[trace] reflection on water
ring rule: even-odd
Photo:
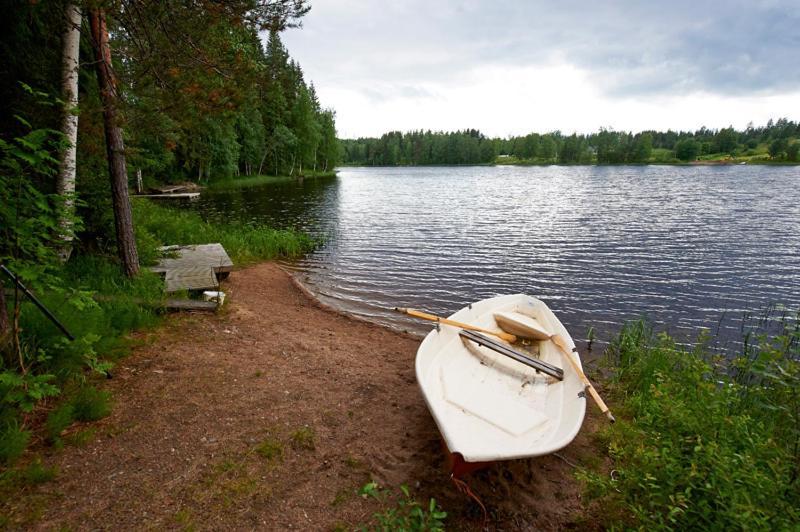
[[[498,294],[522,292],[540,297],[550,305],[577,339],[585,336],[590,325],[606,338],[623,320],[646,316],[680,334],[706,325],[716,331],[722,317],[722,333],[735,330],[743,312],[758,311],[773,302],[800,309],[800,170],[794,167],[550,167],[347,168],[340,171],[338,178],[285,183],[234,191],[205,193],[195,205],[207,218],[241,220],[303,229],[326,239],[324,246],[294,266],[322,298],[335,305],[382,322],[417,330],[429,328],[388,311],[393,306],[417,307],[447,315],[470,302]]]

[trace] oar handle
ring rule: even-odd
[[[498,331],[494,331],[476,326],[444,318],[439,317],[435,315],[408,308],[401,308],[395,307],[395,311],[406,314],[410,316],[430,321],[434,321],[443,324],[458,327],[463,329],[486,333],[495,336],[511,343],[516,341],[517,337],[508,333]]]
[[[584,384],[589,393],[604,415],[613,423],[616,421],[610,410],[592,384],[575,361],[563,338],[559,335],[553,334],[550,339],[561,351],[572,367],[575,372]]]

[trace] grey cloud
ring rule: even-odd
[[[800,87],[800,10],[796,1],[684,0],[661,2],[638,0],[578,1],[422,1],[382,2],[374,0],[317,0],[303,30],[286,35],[291,54],[296,55],[315,81],[342,86],[378,79],[393,87],[392,94],[407,97],[436,96],[417,91],[426,83],[456,82],[487,65],[509,67],[534,66],[562,60],[590,71],[598,87],[608,94],[619,97],[698,91],[732,95],[790,90]]]
[[[377,85],[368,84],[362,87],[354,86],[354,88],[362,93],[372,102],[379,103],[399,98],[420,99],[431,99],[440,98],[439,94],[420,86],[408,85],[395,85],[382,83]]]

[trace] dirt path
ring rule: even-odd
[[[93,425],[94,437],[84,445],[49,452],[44,461],[59,468],[58,478],[11,504],[13,520],[35,513],[38,529],[293,529],[316,530],[353,529],[382,507],[377,501],[360,498],[355,492],[372,478],[387,488],[407,484],[419,501],[434,497],[450,515],[446,523],[450,529],[480,529],[480,510],[453,489],[446,474],[439,434],[414,383],[413,358],[420,341],[322,309],[293,285],[287,274],[271,263],[235,272],[225,287],[231,304],[219,316],[191,315],[173,317],[117,368],[109,386],[116,404],[111,416]],[[586,528],[572,467],[556,456],[499,464],[466,479],[492,512],[492,528],[511,530]],[[583,432],[561,455],[574,463],[589,460],[593,452],[588,435],[599,422],[591,407]]]

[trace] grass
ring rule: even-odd
[[[268,437],[256,446],[255,451],[257,454],[268,461],[278,460],[282,458],[283,454],[283,444],[278,440],[272,437]]]
[[[617,371],[609,387],[619,406],[620,420],[603,434],[615,474],[611,476],[601,470],[583,470],[579,475],[586,484],[587,494],[603,508],[602,522],[608,527],[656,530],[709,529],[797,530],[800,525],[800,332],[797,321],[782,320],[781,330],[773,335],[748,335],[735,357],[726,357],[708,348],[708,336],[702,337],[694,349],[679,348],[666,334],[655,334],[649,326],[640,322],[626,325],[607,352]]]
[[[154,243],[158,245],[184,245],[220,242],[236,265],[252,263],[261,260],[269,260],[281,258],[297,258],[312,250],[318,244],[307,235],[291,230],[280,230],[262,226],[254,226],[234,223],[224,224],[212,224],[205,221],[195,212],[164,207],[142,199],[135,199],[134,204],[134,217],[137,230],[137,240],[150,243],[149,249],[155,249]],[[155,255],[143,257],[143,261],[153,262],[157,259]]]
[[[214,190],[244,188],[255,186],[260,186],[270,184],[291,182],[299,180],[297,176],[284,176],[258,175],[239,178],[233,178],[221,181],[217,181],[210,184],[208,188]],[[335,177],[336,171],[323,172],[305,171],[304,179],[324,178]]]
[[[315,450],[315,434],[312,428],[307,426],[304,426],[291,434],[290,438],[292,446],[296,449],[307,450]]]
[[[31,433],[23,428],[15,420],[0,428],[0,463],[10,464],[15,462],[22,454],[25,450],[31,437]]]

